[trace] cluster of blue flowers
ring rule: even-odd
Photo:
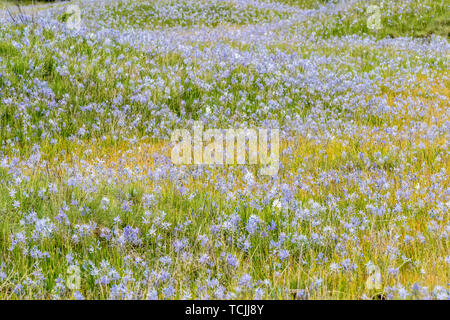
[[[65,6],[48,6],[20,22],[0,14],[0,288],[0,298],[202,299],[271,298],[329,298],[448,299],[449,235],[450,231],[449,146],[450,130],[448,61],[449,39],[434,35],[427,37],[380,37],[375,32],[357,33],[353,27],[365,24],[366,1],[311,1],[311,8],[296,7],[294,1],[242,0],[92,1],[79,1],[82,22],[80,30],[69,29],[63,19]],[[254,166],[174,165],[170,160],[170,133],[177,128],[191,129],[196,120],[211,128],[279,128],[281,133],[280,170],[276,176],[259,176]],[[407,19],[411,13],[428,11],[434,1],[386,1],[381,11],[386,19]],[[368,263],[378,266],[382,283],[376,290],[366,287]],[[80,287],[69,286],[69,267],[79,267]]]

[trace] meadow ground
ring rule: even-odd
[[[9,9],[11,2],[0,2],[0,97],[0,299],[448,299],[450,290],[449,215],[450,204],[449,173],[449,3],[441,0],[378,1],[274,0],[100,0],[26,6],[22,13]],[[171,159],[171,133],[176,129],[192,129],[194,121],[201,121],[205,128],[264,128],[280,132],[280,168],[272,177],[259,174],[260,165],[175,165]],[[71,5],[78,5],[81,20],[76,19],[77,11],[66,9]]]

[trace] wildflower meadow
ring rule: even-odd
[[[0,299],[268,299],[272,300],[313,299],[450,299],[450,187],[449,183],[450,95],[449,66],[450,2],[441,0],[121,0],[23,1],[0,0]]]

